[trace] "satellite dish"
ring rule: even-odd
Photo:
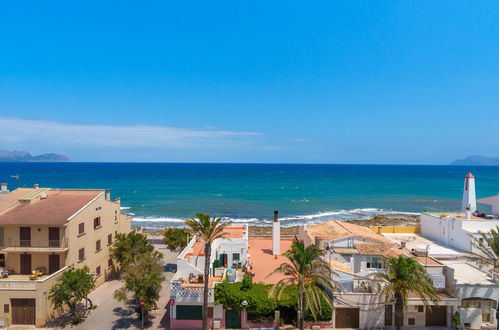
[[[41,192],[40,194],[40,198],[43,199],[47,198],[47,193],[45,192]]]

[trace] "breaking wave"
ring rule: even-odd
[[[370,219],[377,215],[399,214],[402,215],[419,215],[419,213],[403,212],[371,208],[358,208],[360,209],[343,210],[320,212],[307,215],[300,215],[284,217],[280,218],[281,224],[286,227],[305,224],[312,224],[324,222],[331,220],[341,220],[345,221],[352,220],[365,220]],[[148,229],[158,229],[168,227],[181,227],[186,218],[160,217],[133,217],[133,224]],[[243,217],[221,217],[225,221],[230,221],[233,223],[247,224],[257,226],[268,226],[272,224],[273,219],[269,218]]]

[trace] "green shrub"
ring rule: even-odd
[[[298,296],[296,284],[286,287],[281,298],[278,302],[269,298],[269,291],[272,286],[262,283],[252,283],[251,277],[245,277],[242,282],[232,283],[225,281],[215,287],[215,299],[218,304],[222,304],[226,308],[241,310],[243,309],[242,303],[245,299],[248,303],[246,309],[248,313],[248,319],[255,322],[262,322],[273,319],[275,310],[280,310],[281,319],[288,324],[296,322],[297,316],[297,304]],[[315,321],[330,321],[332,317],[332,308],[325,300],[321,299],[321,308]],[[313,317],[308,311],[305,315],[305,321],[314,321]]]

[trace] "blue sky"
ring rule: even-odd
[[[495,1],[287,1],[153,1],[141,2],[9,1],[0,4],[0,149],[63,153],[76,161],[269,162],[339,163],[444,164],[473,153],[499,157],[499,26],[497,22],[499,2]]]

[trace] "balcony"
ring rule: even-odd
[[[171,286],[170,297],[177,302],[203,302],[203,298],[204,290],[203,283],[195,284],[183,283],[179,281],[172,281]],[[208,302],[214,302],[214,288],[210,286],[209,291]]]
[[[44,276],[36,280],[29,280],[29,275],[12,275],[7,278],[0,279],[0,292],[3,290],[9,290],[30,291],[39,290],[48,291],[52,286],[54,282],[61,273],[65,271],[67,267],[63,267],[63,268],[52,274]]]
[[[9,238],[5,241],[5,247],[0,247],[0,251],[5,252],[66,252],[68,249],[67,239],[61,240],[16,240]]]

